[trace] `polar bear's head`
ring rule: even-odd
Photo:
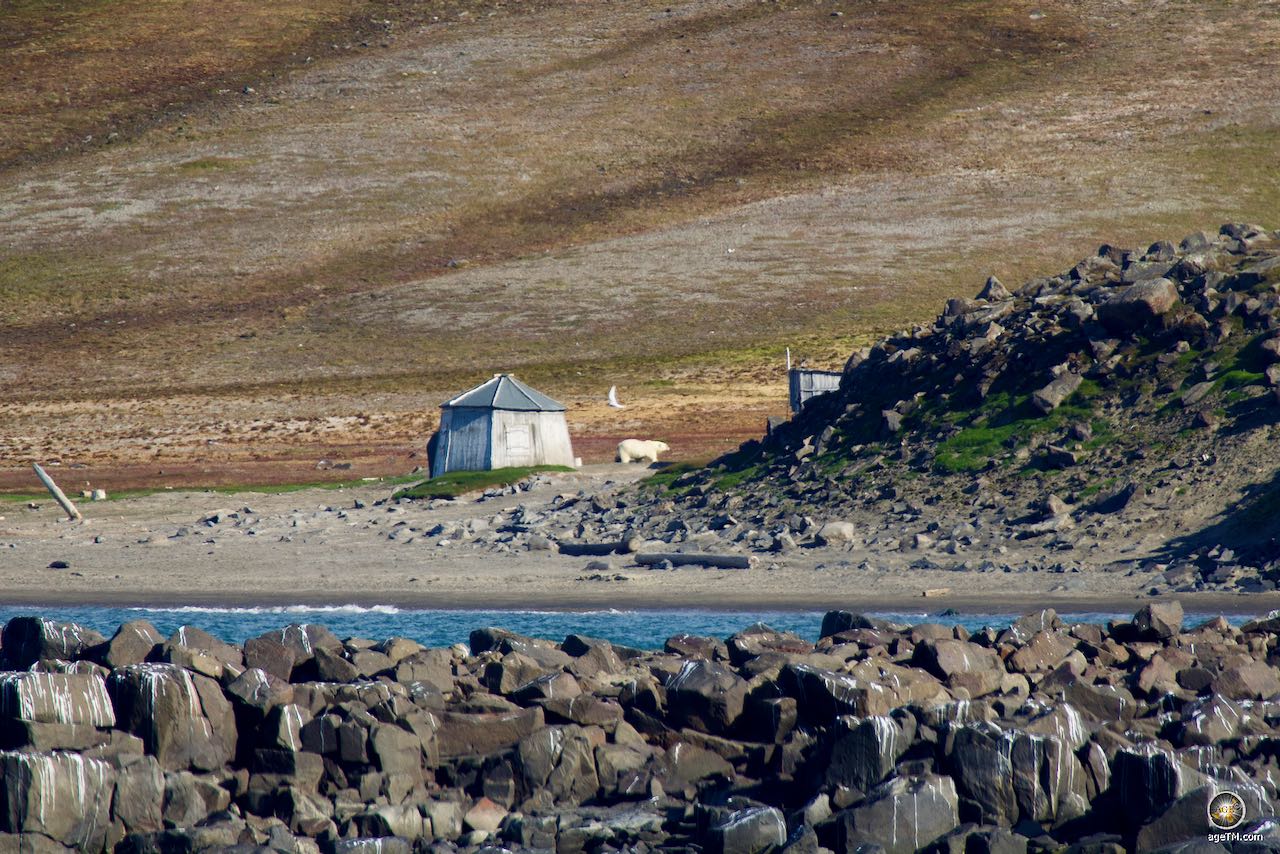
[[[655,441],[653,444],[656,449],[660,452],[665,452],[670,450],[669,446],[665,442],[659,441]]]

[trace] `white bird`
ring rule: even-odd
[[[608,405],[613,408],[617,409],[626,408],[623,404],[619,403],[617,396],[617,391],[616,386],[611,386],[608,393]]]

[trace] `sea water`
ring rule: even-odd
[[[223,608],[211,607],[141,608],[94,606],[0,606],[0,624],[20,614],[76,623],[110,636],[123,621],[148,620],[166,637],[182,625],[192,625],[234,644],[293,623],[323,624],[341,638],[358,637],[379,640],[395,636],[406,637],[435,648],[466,642],[472,629],[498,626],[524,635],[560,641],[570,634],[583,634],[642,649],[659,649],[670,635],[681,633],[723,638],[759,622],[816,641],[824,612],[813,611],[613,610],[585,611],[404,609],[393,606],[294,606]],[[870,615],[909,625],[927,622],[962,626],[971,631],[986,627],[1007,628],[1020,614],[970,614],[915,612],[866,612]],[[1113,619],[1130,619],[1132,613],[1061,613],[1064,622],[1104,623]],[[1183,624],[1189,627],[1211,617],[1206,614],[1188,614]],[[1231,615],[1230,621],[1238,626],[1252,617]]]

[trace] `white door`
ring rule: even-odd
[[[522,466],[532,464],[532,445],[530,427],[526,425],[511,425],[505,429],[505,441],[508,460],[510,466]]]

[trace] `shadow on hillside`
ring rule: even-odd
[[[1229,548],[1239,557],[1246,557],[1254,562],[1271,560],[1280,555],[1280,469],[1276,469],[1270,479],[1247,487],[1242,498],[1227,507],[1209,524],[1198,530],[1168,541],[1161,554],[1168,559],[1183,557],[1196,550],[1218,546]]]

